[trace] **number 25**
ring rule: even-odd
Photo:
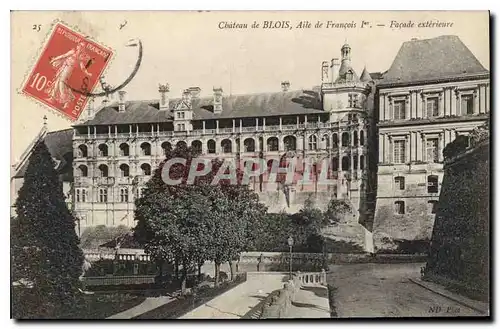
[[[33,30],[38,31],[36,32],[40,31],[41,27],[41,24],[34,24],[33,26]]]

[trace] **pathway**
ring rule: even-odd
[[[330,318],[330,310],[328,296],[328,290],[326,287],[318,285],[319,286],[302,286],[295,294],[289,314],[289,318]]]
[[[108,319],[131,319],[137,316],[150,311],[156,308],[164,305],[170,302],[174,298],[166,296],[162,296],[158,297],[149,297],[145,299],[142,303],[122,312],[118,313],[107,318]]]
[[[423,263],[405,264],[363,264],[335,265],[331,266],[328,281],[335,289],[333,293],[334,306],[338,317],[409,317],[458,316],[478,316],[485,315],[473,309],[458,303],[421,286],[411,281],[420,278],[420,269]]]
[[[259,275],[248,275],[246,282],[215,298],[179,318],[182,319],[202,318],[219,319],[238,319],[242,317],[247,313],[255,306],[264,299],[273,291],[282,288],[284,283],[283,279],[287,276],[276,272],[275,274]]]

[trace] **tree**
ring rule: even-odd
[[[79,242],[75,229],[75,219],[67,207],[64,198],[61,182],[55,168],[55,164],[44,142],[40,142],[36,145],[30,158],[24,179],[24,183],[19,192],[18,198],[15,204],[17,215],[13,237],[15,237],[12,260],[13,281],[21,280],[32,285],[30,294],[37,303],[38,309],[33,316],[40,317],[52,317],[61,305],[70,305],[73,301],[80,285],[79,277],[82,272],[82,267],[84,259],[82,251],[78,246]]]
[[[173,150],[167,150],[166,161],[176,157],[186,159],[185,165],[173,165],[169,170],[169,177],[174,180],[180,178],[180,185],[168,185],[162,179],[161,174],[163,163],[148,183],[142,197],[136,203],[135,217],[138,223],[135,229],[136,236],[144,242],[146,251],[155,259],[181,263],[183,270],[183,283],[188,270],[195,265],[199,268],[207,259],[215,262],[215,284],[218,285],[220,265],[224,262],[233,260],[251,244],[253,225],[265,211],[265,207],[258,202],[258,196],[247,187],[241,184],[242,171],[236,170],[236,185],[232,185],[230,179],[222,179],[212,185],[216,176],[223,167],[223,162],[219,160],[211,160],[211,169],[206,175],[196,178],[192,184],[188,184],[189,171],[194,159],[199,155],[190,149],[180,146]]]

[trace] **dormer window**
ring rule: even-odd
[[[185,112],[181,111],[179,112],[177,112],[177,119],[184,119],[185,117]]]
[[[346,81],[352,81],[353,79],[353,75],[352,71],[348,71],[346,74]]]

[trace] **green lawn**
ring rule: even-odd
[[[143,302],[146,297],[142,296],[137,296],[125,293],[113,293],[109,294],[104,294],[82,295],[78,296],[72,305],[64,306],[57,310],[56,315],[49,317],[55,319],[104,319],[110,316],[133,307]],[[25,299],[30,297],[25,294],[22,296],[13,296],[12,301],[12,318],[17,319],[39,319],[43,317],[37,316],[37,304]],[[17,291],[13,292],[13,294],[20,293]]]

